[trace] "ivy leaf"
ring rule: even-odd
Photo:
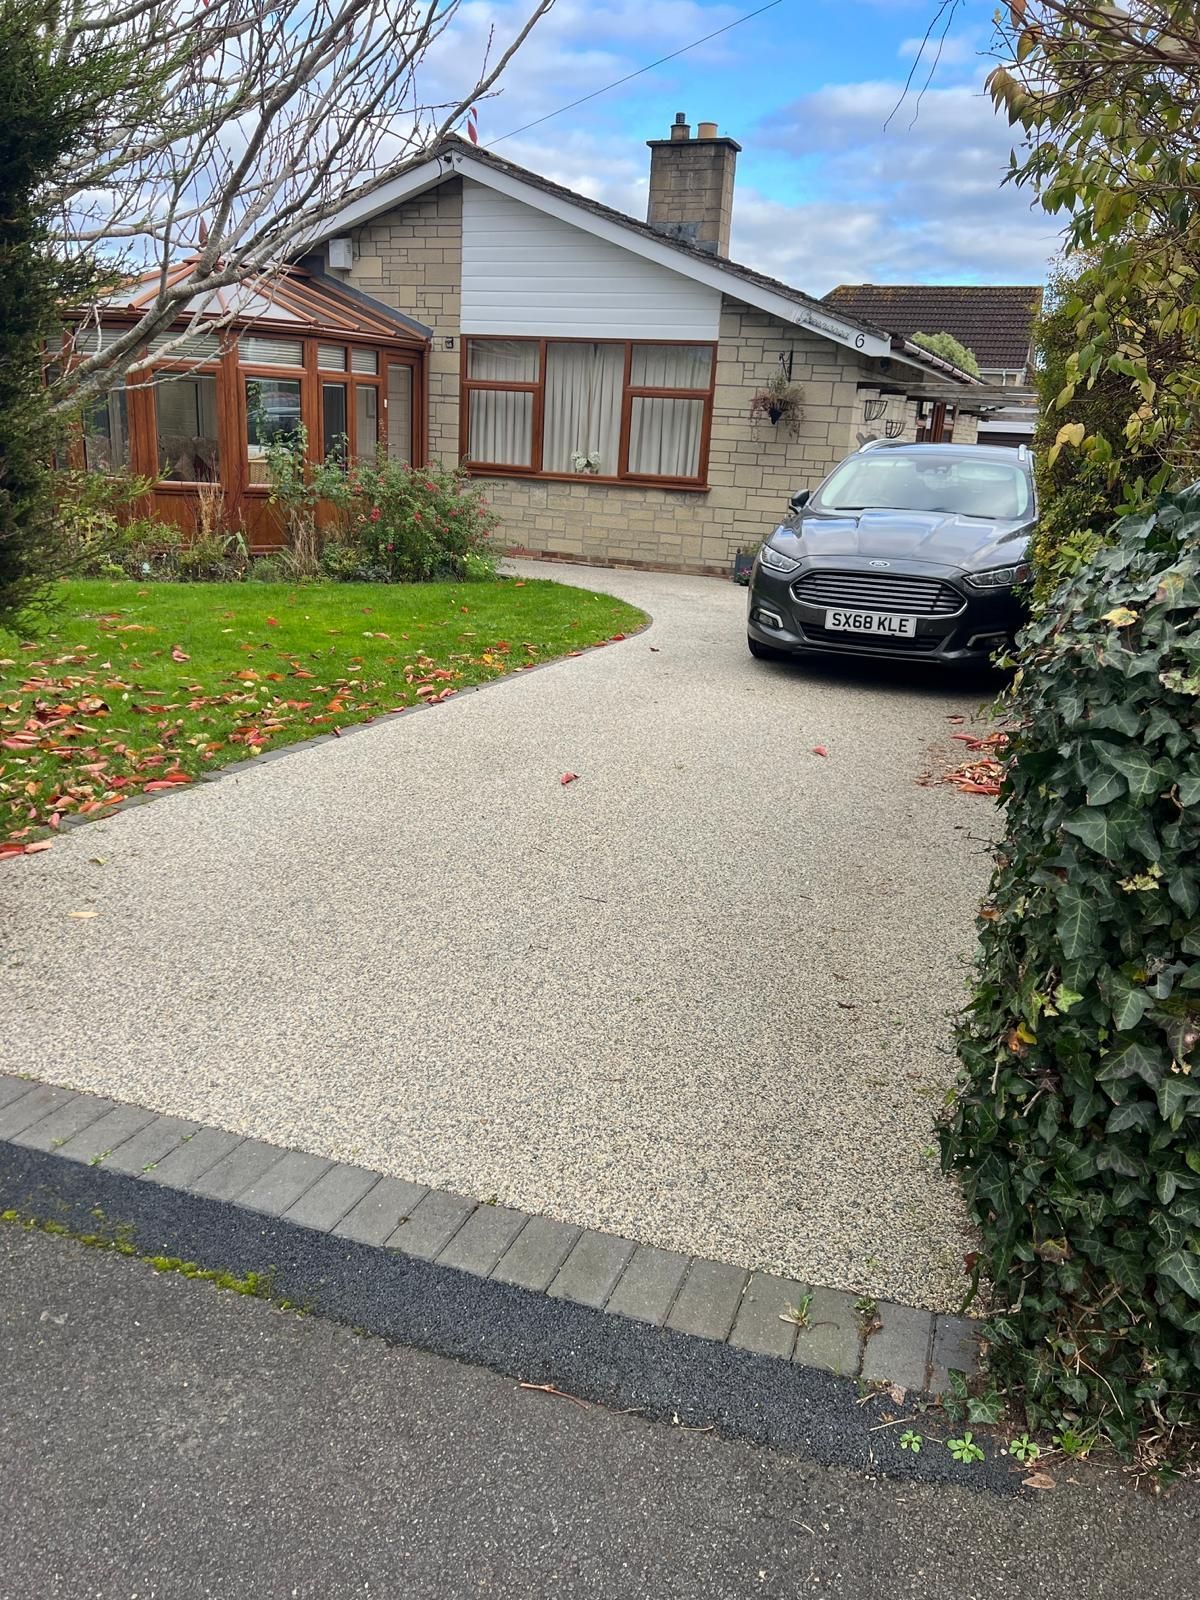
[[[1189,1251],[1177,1251],[1156,1262],[1158,1276],[1170,1278],[1191,1299],[1200,1300],[1200,1255]]]
[[[1187,1078],[1168,1073],[1160,1081],[1157,1088],[1157,1098],[1161,1116],[1170,1121],[1176,1114],[1185,1109],[1190,1101],[1200,1098],[1200,1085],[1194,1084]],[[1200,1163],[1195,1168],[1200,1173]]]
[[[1097,912],[1093,900],[1073,885],[1063,885],[1059,895],[1056,930],[1065,959],[1072,961],[1078,960],[1093,950],[1098,938],[1099,925]]]
[[[1114,1082],[1138,1076],[1151,1087],[1157,1087],[1166,1069],[1166,1062],[1162,1052],[1151,1051],[1139,1039],[1133,1039],[1122,1048],[1105,1056],[1096,1075],[1098,1082]]]
[[[1119,1032],[1125,1032],[1133,1028],[1140,1020],[1150,1003],[1150,999],[1143,989],[1134,986],[1120,973],[1114,975],[1110,988],[1110,1001],[1115,1029]]]
[[[1147,799],[1159,793],[1170,783],[1169,769],[1161,763],[1151,761],[1144,751],[1133,747],[1126,748],[1105,746],[1102,751],[1105,760],[1126,780],[1131,798],[1135,800]]]
[[[1128,842],[1129,834],[1128,826],[1124,819],[1114,813],[1087,809],[1077,813],[1063,824],[1065,831],[1080,839],[1089,849],[1111,861],[1119,859]]]
[[[1105,1134],[1114,1134],[1134,1129],[1147,1131],[1153,1128],[1156,1120],[1153,1108],[1147,1103],[1140,1101],[1131,1101],[1121,1105],[1114,1107],[1106,1123]]]
[[[1181,869],[1173,873],[1168,884],[1168,891],[1173,902],[1188,916],[1192,916],[1200,906],[1200,889],[1194,874]]]
[[[1087,803],[1089,807],[1102,807],[1123,796],[1126,792],[1126,783],[1122,776],[1115,771],[1097,767],[1093,778],[1088,780]]]

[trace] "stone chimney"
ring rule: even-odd
[[[741,146],[731,138],[719,136],[716,122],[699,122],[695,139],[683,112],[678,112],[668,139],[647,141],[651,154],[647,221],[658,233],[694,244],[702,250],[725,257],[729,249],[736,156]]]

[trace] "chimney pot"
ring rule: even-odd
[[[715,139],[718,135],[718,125],[714,122],[700,122],[697,128],[697,138],[704,140]]]
[[[670,130],[670,138],[675,141],[684,141],[690,139],[690,126],[687,122],[685,113],[681,111],[676,113],[673,125]]]

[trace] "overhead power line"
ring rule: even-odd
[[[530,130],[570,110],[597,98],[682,55],[781,4],[783,0],[768,0],[768,3],[689,43],[649,64],[640,68],[545,115],[486,142],[485,148],[491,148],[496,144]]]

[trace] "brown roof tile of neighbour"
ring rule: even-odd
[[[1041,286],[881,285],[840,285],[824,297],[824,302],[845,315],[871,323],[896,335],[908,337],[915,333],[950,333],[975,354],[982,368],[1020,370],[1028,364],[1033,319],[1042,305]]]

